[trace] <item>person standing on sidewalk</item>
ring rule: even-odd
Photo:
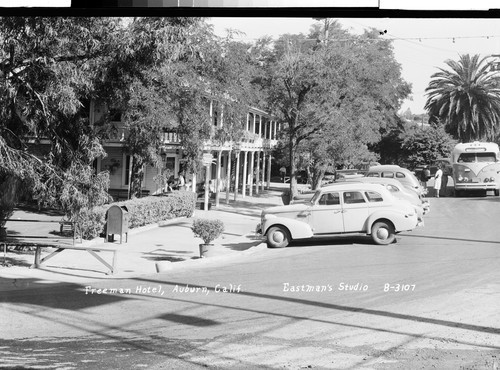
[[[443,170],[442,172],[441,166],[439,166],[435,174],[434,179],[435,180],[434,184],[434,188],[436,193],[436,197],[439,198],[439,194],[441,187],[442,180],[443,174]]]
[[[178,182],[179,190],[186,190],[185,183],[184,175],[182,171],[181,170],[178,174]]]

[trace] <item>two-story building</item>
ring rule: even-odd
[[[205,159],[212,157],[212,163],[198,173],[185,173],[185,179],[191,190],[200,192],[205,179],[211,180],[216,191],[215,202],[219,203],[221,192],[225,192],[225,199],[241,197],[262,191],[269,186],[271,175],[271,150],[276,145],[279,128],[279,123],[271,116],[258,108],[248,108],[244,130],[244,134],[238,142],[231,142],[219,143],[215,140],[209,140],[205,142],[203,150]],[[118,115],[113,122],[116,134],[109,140],[102,144],[107,153],[107,157],[97,160],[95,166],[97,171],[108,170],[110,175],[110,184],[109,193],[115,198],[123,199],[128,197],[132,164],[130,156],[124,151],[125,140],[127,136],[127,132]],[[162,160],[160,165],[147,165],[144,170],[143,189],[143,194],[157,194],[166,190],[165,182],[160,175],[167,174],[177,177],[179,172],[183,167],[183,149],[178,134],[174,132],[164,132],[160,149]],[[224,125],[224,120],[217,111],[215,102],[210,102],[208,107],[214,131]],[[105,108],[91,103],[90,119],[92,123],[99,119],[105,112]]]

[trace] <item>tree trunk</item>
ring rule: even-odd
[[[321,187],[323,178],[326,171],[324,169],[320,169],[318,170],[314,170],[312,176],[312,182],[311,189],[316,190],[320,188]]]
[[[131,183],[130,198],[141,197],[142,195],[142,183],[144,176],[144,162],[142,158],[134,157],[134,160],[132,164]]]
[[[298,195],[297,178],[297,163],[296,146],[295,139],[290,134],[290,150],[289,154],[290,164],[290,199],[294,199],[294,196]]]

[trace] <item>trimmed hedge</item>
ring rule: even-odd
[[[180,217],[189,217],[193,215],[196,203],[196,193],[189,191],[175,191],[162,196],[152,196],[113,203],[113,205],[123,206],[127,208],[129,219],[129,229],[131,229],[169,219]],[[78,232],[81,233],[83,238],[89,240],[97,237],[105,231],[106,213],[111,205],[106,205],[80,211],[78,223]]]

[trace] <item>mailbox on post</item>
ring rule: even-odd
[[[116,205],[113,205],[107,210],[106,225],[105,242],[108,241],[108,236],[116,234],[120,234],[120,245],[122,242],[122,234],[125,233],[126,237],[126,242],[128,242],[128,223],[129,217],[127,208],[124,206],[121,207]]]

